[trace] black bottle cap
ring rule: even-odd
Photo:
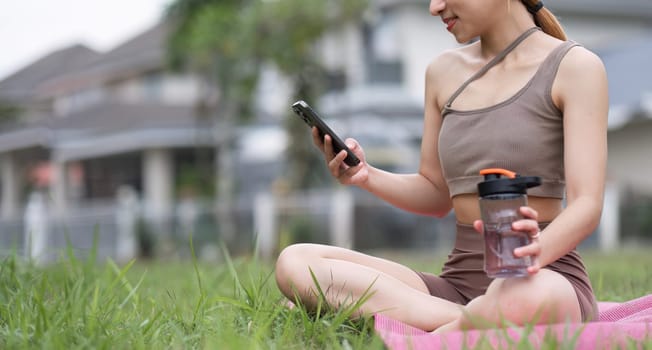
[[[541,185],[541,178],[536,176],[522,176],[508,170],[495,168],[493,169],[484,169],[479,173],[484,176],[484,181],[477,184],[479,197],[483,197],[498,194],[527,194],[527,189]]]

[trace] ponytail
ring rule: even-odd
[[[553,13],[544,6],[538,9],[533,15],[535,24],[539,27],[546,33],[561,40],[566,41],[567,39],[565,32],[560,23]],[[527,8],[536,8],[537,6],[543,0],[521,0]]]

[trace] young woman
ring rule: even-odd
[[[336,307],[356,301],[368,290],[373,294],[359,310],[363,315],[379,312],[424,330],[446,331],[479,327],[496,327],[508,322],[516,324],[590,321],[596,316],[596,303],[589,279],[575,247],[597,227],[601,213],[606,166],[606,136],[608,103],[606,74],[600,59],[584,48],[569,41],[553,15],[537,0],[431,0],[430,13],[441,18],[449,32],[462,44],[478,38],[474,43],[446,52],[432,62],[426,71],[425,110],[420,167],[416,174],[392,174],[366,164],[362,147],[352,138],[345,142],[363,161],[355,167],[347,167],[343,162],[345,151],[334,155],[330,137],[320,139],[313,129],[314,142],[323,151],[331,174],[343,184],[358,186],[396,206],[412,212],[443,217],[453,209],[458,223],[455,245],[440,275],[418,272],[397,263],[336,247],[311,244],[294,244],[282,250],[276,265],[276,279],[281,292],[293,302],[297,298],[309,307],[316,304],[315,286],[311,274],[315,276],[330,305]],[[525,219],[513,223],[513,230],[529,233],[532,244],[515,249],[516,257],[532,256],[535,262],[526,278],[489,279],[483,271],[483,241],[476,185],[480,181],[479,170],[492,167],[506,168],[522,174],[540,176],[544,185],[529,190],[529,205],[519,209]]]

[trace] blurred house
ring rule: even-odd
[[[27,66],[0,82],[0,101],[18,107],[22,115],[17,122],[3,124],[0,134],[0,151],[2,159],[2,218],[5,222],[20,221],[30,192],[36,190],[45,191],[48,213],[66,223],[66,229],[74,231],[69,224],[70,217],[83,216],[92,208],[105,206],[107,220],[111,220],[113,205],[120,188],[129,187],[141,195],[148,217],[162,220],[172,215],[180,179],[196,171],[198,161],[208,165],[209,175],[213,178],[214,148],[220,137],[211,120],[197,112],[197,102],[203,90],[199,79],[189,74],[179,74],[166,71],[164,62],[165,54],[166,25],[158,25],[106,53],[97,53],[85,47],[77,45],[54,52]],[[87,236],[94,230],[85,227]]]
[[[188,203],[211,187],[216,166],[215,149],[224,139],[217,124],[204,110],[217,94],[191,74],[174,73],[164,69],[166,25],[160,24],[103,54],[79,45],[53,52],[0,81],[0,106],[18,106],[22,113],[19,119],[4,111],[0,130],[1,190],[0,229],[21,236],[27,229],[23,224],[30,191],[45,190],[49,214],[68,220],[65,229],[75,231],[70,218],[91,217],[78,227],[79,235],[89,235],[97,218],[114,223],[117,195],[130,187],[143,202],[147,216],[164,220],[174,215],[180,223],[180,212],[193,216],[199,210]],[[356,137],[365,147],[371,163],[395,171],[413,171],[417,165],[422,122],[424,72],[428,63],[442,51],[457,45],[439,20],[428,15],[427,3],[414,0],[373,0],[363,23],[348,25],[326,35],[317,47],[332,78],[331,89],[318,101],[310,101],[341,135]],[[601,55],[609,72],[611,97],[609,173],[611,181],[652,194],[650,150],[652,146],[652,77],[647,65],[652,59],[652,3],[648,0],[548,0],[545,4],[557,14],[570,37]],[[262,74],[256,97],[261,122],[237,131],[236,164],[240,194],[248,198],[269,188],[283,165],[278,162],[288,140],[279,122],[287,114],[291,86],[270,66]],[[408,232],[399,242],[377,239],[373,242],[392,245],[432,240],[432,221],[403,216],[377,228]],[[118,229],[115,223],[102,226],[105,237]],[[196,186],[203,173],[205,185]],[[240,221],[251,221],[249,215]]]

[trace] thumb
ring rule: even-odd
[[[350,138],[349,138],[345,140],[345,145],[351,150],[353,150],[357,148],[358,144],[354,139]]]

